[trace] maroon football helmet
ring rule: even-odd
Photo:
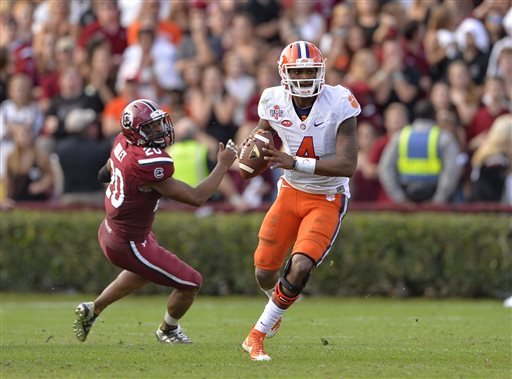
[[[129,143],[138,146],[143,146],[159,148],[164,148],[174,143],[174,128],[172,122],[168,113],[160,109],[156,103],[150,100],[144,99],[138,99],[128,104],[123,111],[121,118],[121,124],[123,133]]]

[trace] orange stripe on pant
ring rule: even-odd
[[[255,267],[267,270],[280,270],[293,244],[292,255],[298,252],[309,257],[318,265],[329,251],[333,242],[337,235],[341,221],[348,207],[348,200],[345,195],[337,194],[331,202],[325,195],[311,194],[303,192],[293,188],[283,181],[283,185],[280,190],[276,200],[265,216],[259,231],[259,243],[254,255]]]

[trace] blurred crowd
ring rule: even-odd
[[[114,136],[120,132],[120,114],[128,102],[141,97],[153,100],[170,113],[176,135],[176,143],[168,149],[175,160],[176,177],[194,186],[214,167],[218,142],[234,139],[239,145],[258,122],[257,104],[264,88],[281,84],[276,64],[281,50],[291,41],[306,40],[318,45],[327,60],[326,84],[341,84],[351,90],[363,108],[358,121],[359,153],[358,169],[351,183],[352,201],[387,203],[420,202],[444,203],[489,202],[512,204],[512,13],[509,0],[183,0],[1,0],[0,5],[0,170],[2,205],[11,207],[22,201],[54,201],[66,204],[102,204],[104,188],[96,181],[96,172],[107,161]],[[225,202],[238,211],[256,208],[275,196],[275,183],[280,173],[271,171],[244,183],[234,166],[212,201]],[[406,134],[430,123],[440,131],[430,136],[439,148],[430,159],[434,162],[433,181],[405,184],[403,177],[414,177],[414,166],[400,158]]]

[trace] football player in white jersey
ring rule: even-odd
[[[265,337],[272,337],[280,326],[282,315],[298,298],[308,281],[311,271],[325,259],[339,231],[341,222],[347,211],[350,196],[349,179],[356,170],[358,146],[356,135],[356,117],[360,112],[360,106],[350,91],[340,85],[332,86],[325,84],[325,60],[317,47],[310,42],[296,41],[285,47],[278,62],[278,68],[282,80],[280,86],[268,88],[262,93],[258,109],[260,120],[257,127],[248,138],[252,138],[261,129],[269,130],[278,135],[284,144],[281,150],[269,145],[264,152],[272,167],[284,169],[284,174],[278,182],[279,192],[277,198],[265,217],[259,232],[259,244],[254,254],[255,274],[258,283],[269,299],[263,312],[242,345],[245,351],[249,352],[252,360],[263,361],[272,359],[265,353],[263,343]],[[291,255],[279,275],[291,247]]]

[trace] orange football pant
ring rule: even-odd
[[[347,211],[349,200],[346,196],[341,194],[333,195],[329,198],[325,195],[313,194],[306,193],[293,188],[283,180],[279,193],[274,203],[266,214],[259,231],[259,243],[254,255],[255,267],[267,270],[280,270],[293,244],[292,254],[301,253],[311,258],[318,266],[329,252],[340,228],[341,222]]]

